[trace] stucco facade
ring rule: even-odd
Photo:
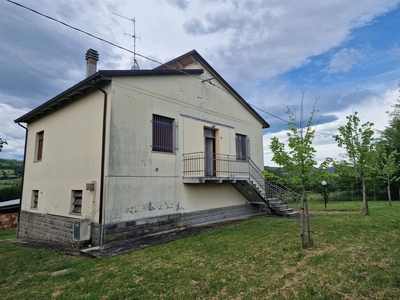
[[[40,107],[15,121],[28,123],[24,179],[19,236],[56,240],[62,242],[77,241],[98,245],[113,239],[143,234],[197,222],[208,220],[209,214],[214,219],[227,216],[229,210],[239,214],[260,211],[259,207],[251,204],[229,181],[216,183],[189,184],[183,180],[185,155],[192,153],[204,153],[211,144],[213,153],[235,158],[238,154],[237,136],[246,137],[246,159],[250,159],[259,169],[263,169],[262,129],[269,126],[259,115],[252,110],[197,52],[193,51],[179,58],[181,72],[175,70],[131,71],[122,72],[100,71],[48,102],[49,109],[42,115]],[[173,150],[165,152],[154,147],[154,116],[162,116],[173,122]],[[216,168],[210,177],[224,177],[233,175],[219,175]],[[80,226],[82,235],[77,235],[76,226]],[[207,130],[212,134],[211,138],[204,137]],[[46,226],[52,226],[51,234],[46,231]],[[202,160],[200,164],[204,169],[206,161]],[[38,161],[38,150],[41,146],[41,153]],[[61,237],[56,236],[60,226]],[[169,63],[175,65],[178,59]],[[42,139],[40,147],[37,139]]]

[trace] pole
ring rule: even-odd
[[[326,202],[327,204],[326,197],[326,187],[327,186],[323,185],[324,193],[324,204],[326,209]]]

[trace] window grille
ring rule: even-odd
[[[166,117],[157,115],[153,115],[152,124],[152,151],[165,152],[170,153],[174,153],[176,149],[176,130],[177,126],[173,119]]]

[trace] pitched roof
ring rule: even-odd
[[[200,62],[209,72],[223,84],[225,89],[235,97],[255,118],[259,120],[264,128],[269,128],[270,126],[224,79],[215,70],[196,50],[195,50],[193,50],[153,69],[149,70],[100,70],[91,76],[85,79],[51,99],[22,116],[13,121],[16,123],[22,122],[29,123],[42,117],[78,99],[83,95],[90,93],[97,89],[94,84],[95,83],[100,86],[104,85],[111,81],[113,76],[155,76],[178,75],[186,74],[189,75],[199,75],[203,73],[203,69],[184,69],[184,67],[192,63]]]
[[[251,106],[234,88],[230,86],[218,72],[195,50],[192,50],[187,53],[180,56],[154,69],[155,70],[159,70],[163,69],[166,70],[170,69],[171,70],[182,69],[186,72],[194,69],[184,69],[184,67],[189,65],[198,61],[204,66],[213,74],[214,78],[217,78],[224,85],[227,90],[233,94],[233,96],[261,122],[264,128],[269,128],[270,126]]]
[[[112,77],[119,76],[151,76],[182,75],[182,71],[172,70],[158,70],[155,69],[151,70],[100,70],[91,76],[85,79],[51,99],[13,121],[17,123],[21,122],[25,123],[29,123],[38,119],[74,101],[75,101],[83,95],[88,94],[97,89],[94,84],[95,83],[100,86],[102,86],[111,81]],[[203,73],[203,69],[198,69],[196,70],[186,70],[186,72],[191,75],[199,75]]]

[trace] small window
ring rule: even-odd
[[[82,198],[82,190],[75,190],[73,191],[72,192],[72,213],[76,213],[81,214]]]
[[[250,144],[249,139],[247,136],[239,134],[236,134],[236,156],[237,160],[247,160],[250,156]]]
[[[37,209],[38,205],[38,200],[39,190],[33,190],[32,193],[32,195],[31,208],[36,209]]]
[[[175,144],[175,130],[177,126],[174,123],[174,119],[162,116],[157,115],[153,115],[152,124],[152,151],[165,152],[170,153],[174,153],[176,149]]]
[[[36,161],[40,161],[42,160],[43,150],[44,135],[44,131],[42,131],[36,134]]]

